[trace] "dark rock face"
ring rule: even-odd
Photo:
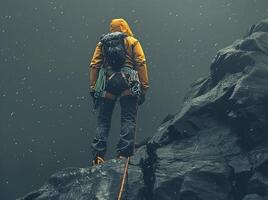
[[[268,19],[253,26],[246,37],[233,43],[234,44],[219,51],[211,65],[211,75],[195,82],[185,99],[184,106],[180,113],[168,116],[159,127],[156,133],[139,148],[131,161],[126,195],[127,199],[144,200],[249,200],[268,200]],[[26,196],[21,200],[46,200],[53,199],[57,200],[64,199],[72,200],[77,199],[115,199],[122,174],[123,162],[112,160],[102,165],[86,169],[67,169],[52,176],[47,183],[41,189]]]
[[[88,200],[111,199],[115,199],[119,191],[120,179],[122,175],[125,162],[122,160],[114,160],[107,161],[104,165],[99,165],[95,167],[89,168],[71,168],[65,169],[51,176],[46,184],[37,191],[30,193],[25,197],[21,199],[26,200]],[[132,165],[129,169],[129,180],[132,181],[128,183],[127,194],[133,194],[127,198],[129,199],[140,199],[142,194],[143,182],[141,169]]]

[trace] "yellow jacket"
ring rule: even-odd
[[[128,35],[125,40],[125,45],[127,52],[125,64],[127,66],[134,67],[138,72],[139,77],[144,94],[149,87],[149,84],[147,68],[145,56],[142,48],[141,45],[137,39],[133,37],[133,34],[129,26],[125,20],[123,19],[114,19],[111,21],[110,28],[110,32],[117,32],[117,31],[125,33]],[[102,46],[103,45],[99,42],[96,47],[92,60],[90,64],[90,87],[93,91],[98,77],[98,73],[101,66],[104,65],[104,66],[108,63],[103,63]]]

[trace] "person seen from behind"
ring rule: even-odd
[[[124,157],[126,158],[132,156],[134,152],[135,137],[138,106],[144,103],[146,93],[149,87],[148,73],[145,56],[140,42],[135,38],[133,33],[128,24],[124,19],[120,18],[121,19],[113,19],[110,24],[109,33],[101,36],[100,40],[96,47],[89,69],[90,79],[90,93],[93,99],[94,107],[98,109],[98,114],[95,139],[94,137],[91,147],[92,145],[92,150],[93,158],[92,165],[103,163],[107,147],[107,141],[111,124],[112,114],[117,100],[119,100],[121,108],[121,119],[120,138],[117,147],[117,157],[121,158]]]

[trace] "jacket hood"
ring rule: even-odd
[[[120,18],[118,19],[113,19],[110,24],[110,32],[122,32],[128,35],[129,36],[133,36],[133,32],[131,30],[128,24],[124,19]]]

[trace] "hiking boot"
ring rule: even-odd
[[[92,166],[93,166],[104,163],[105,162],[103,158],[98,156],[92,161]]]

